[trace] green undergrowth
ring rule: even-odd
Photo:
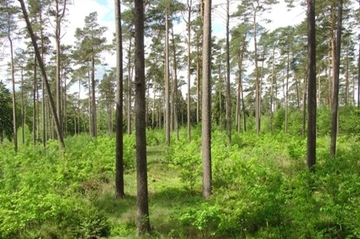
[[[212,157],[213,193],[210,199],[204,201],[201,197],[201,134],[199,128],[193,128],[192,133],[192,141],[187,143],[185,130],[180,130],[180,140],[172,139],[170,147],[165,147],[163,131],[147,131],[148,149],[147,157],[148,163],[149,205],[152,234],[144,238],[360,238],[360,184],[358,179],[360,170],[360,139],[355,136],[342,136],[338,138],[338,156],[331,160],[329,154],[329,137],[320,137],[317,141],[317,165],[315,174],[310,174],[306,168],[306,138],[281,133],[269,134],[236,133],[232,135],[232,145],[228,146],[225,133],[217,130],[212,131]],[[77,136],[66,138],[66,150],[59,152],[56,141],[49,142],[45,151],[40,145],[36,147],[21,145],[18,154],[14,153],[10,144],[0,144],[0,238],[135,238],[136,232],[135,220],[136,212],[135,139],[133,135],[124,135],[125,186],[126,197],[118,200],[114,196],[114,180],[115,138],[108,136],[101,136],[96,139],[91,139],[87,136]]]

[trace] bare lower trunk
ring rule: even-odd
[[[316,92],[316,40],[315,17],[315,0],[308,0],[308,54],[309,59],[308,62],[308,121],[307,144],[307,166],[311,172],[315,172],[316,154]]]
[[[18,150],[17,128],[16,106],[15,78],[14,58],[13,49],[13,42],[9,32],[8,38],[10,43],[10,47],[11,65],[11,72],[12,90],[12,101],[13,125],[13,135],[14,151],[17,152]]]
[[[212,189],[212,181],[211,158],[211,0],[204,0],[204,6],[203,39],[203,65],[202,98],[202,150],[203,184],[202,195],[204,199],[208,199],[211,195]]]
[[[330,155],[333,159],[334,158],[336,154],[336,140],[338,132],[338,109],[339,101],[338,97],[339,93],[339,83],[340,67],[341,47],[342,25],[342,0],[339,0],[338,6],[338,10],[337,14],[338,18],[337,28],[336,43],[335,65],[334,74],[333,94],[332,115],[331,134],[330,151]]]

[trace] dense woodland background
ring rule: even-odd
[[[99,25],[97,12],[90,13],[76,31],[74,44],[68,45],[61,41],[67,28],[67,7],[73,2],[64,0],[3,0],[0,4],[1,63],[8,71],[0,82],[0,216],[0,238],[94,238],[98,236],[120,238],[151,233],[148,237],[165,238],[360,238],[360,216],[359,206],[360,104],[360,0],[286,1],[289,7],[303,8],[307,15],[300,24],[268,30],[266,17],[278,1],[272,0],[210,2],[190,0],[125,1],[115,1],[115,21],[116,33],[112,42],[106,41],[105,32],[113,30]],[[214,16],[223,18],[226,33],[223,37],[211,35],[210,18]],[[104,54],[116,54],[116,68],[108,67]],[[173,29],[180,25],[185,26],[186,32],[177,35]]]

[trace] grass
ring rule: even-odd
[[[166,147],[161,145],[157,146],[147,146],[148,173],[149,206],[150,220],[152,228],[152,235],[143,238],[169,238],[169,233],[178,229],[170,217],[173,212],[180,207],[187,207],[195,201],[201,200],[201,195],[200,191],[197,193],[186,190],[179,176],[179,169],[175,166],[167,163],[165,157],[164,159]],[[122,199],[115,199],[114,194],[115,186],[113,181],[102,185],[101,195],[94,204],[98,208],[107,214],[113,227],[111,239],[124,238],[135,238],[136,230],[135,220],[136,212],[136,172],[132,170],[125,175],[125,190],[126,196]]]

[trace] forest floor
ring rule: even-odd
[[[172,231],[179,230],[179,228],[175,228],[173,223],[168,219],[175,210],[190,207],[195,202],[201,200],[201,184],[197,185],[198,189],[190,191],[185,188],[179,176],[179,167],[168,163],[165,157],[165,146],[147,146],[148,174],[149,206],[150,221],[153,234],[147,238],[168,238]],[[136,212],[136,174],[135,170],[130,170],[125,176],[125,190],[126,196],[122,199],[115,199],[114,194],[115,186],[113,182],[103,184],[102,191],[98,198],[98,200],[95,204],[98,208],[106,212],[113,225],[120,225],[119,230],[120,235],[130,231],[130,234],[125,237],[115,236],[110,239],[131,238],[135,238],[136,228],[135,222]],[[202,180],[199,177],[199,182]]]

